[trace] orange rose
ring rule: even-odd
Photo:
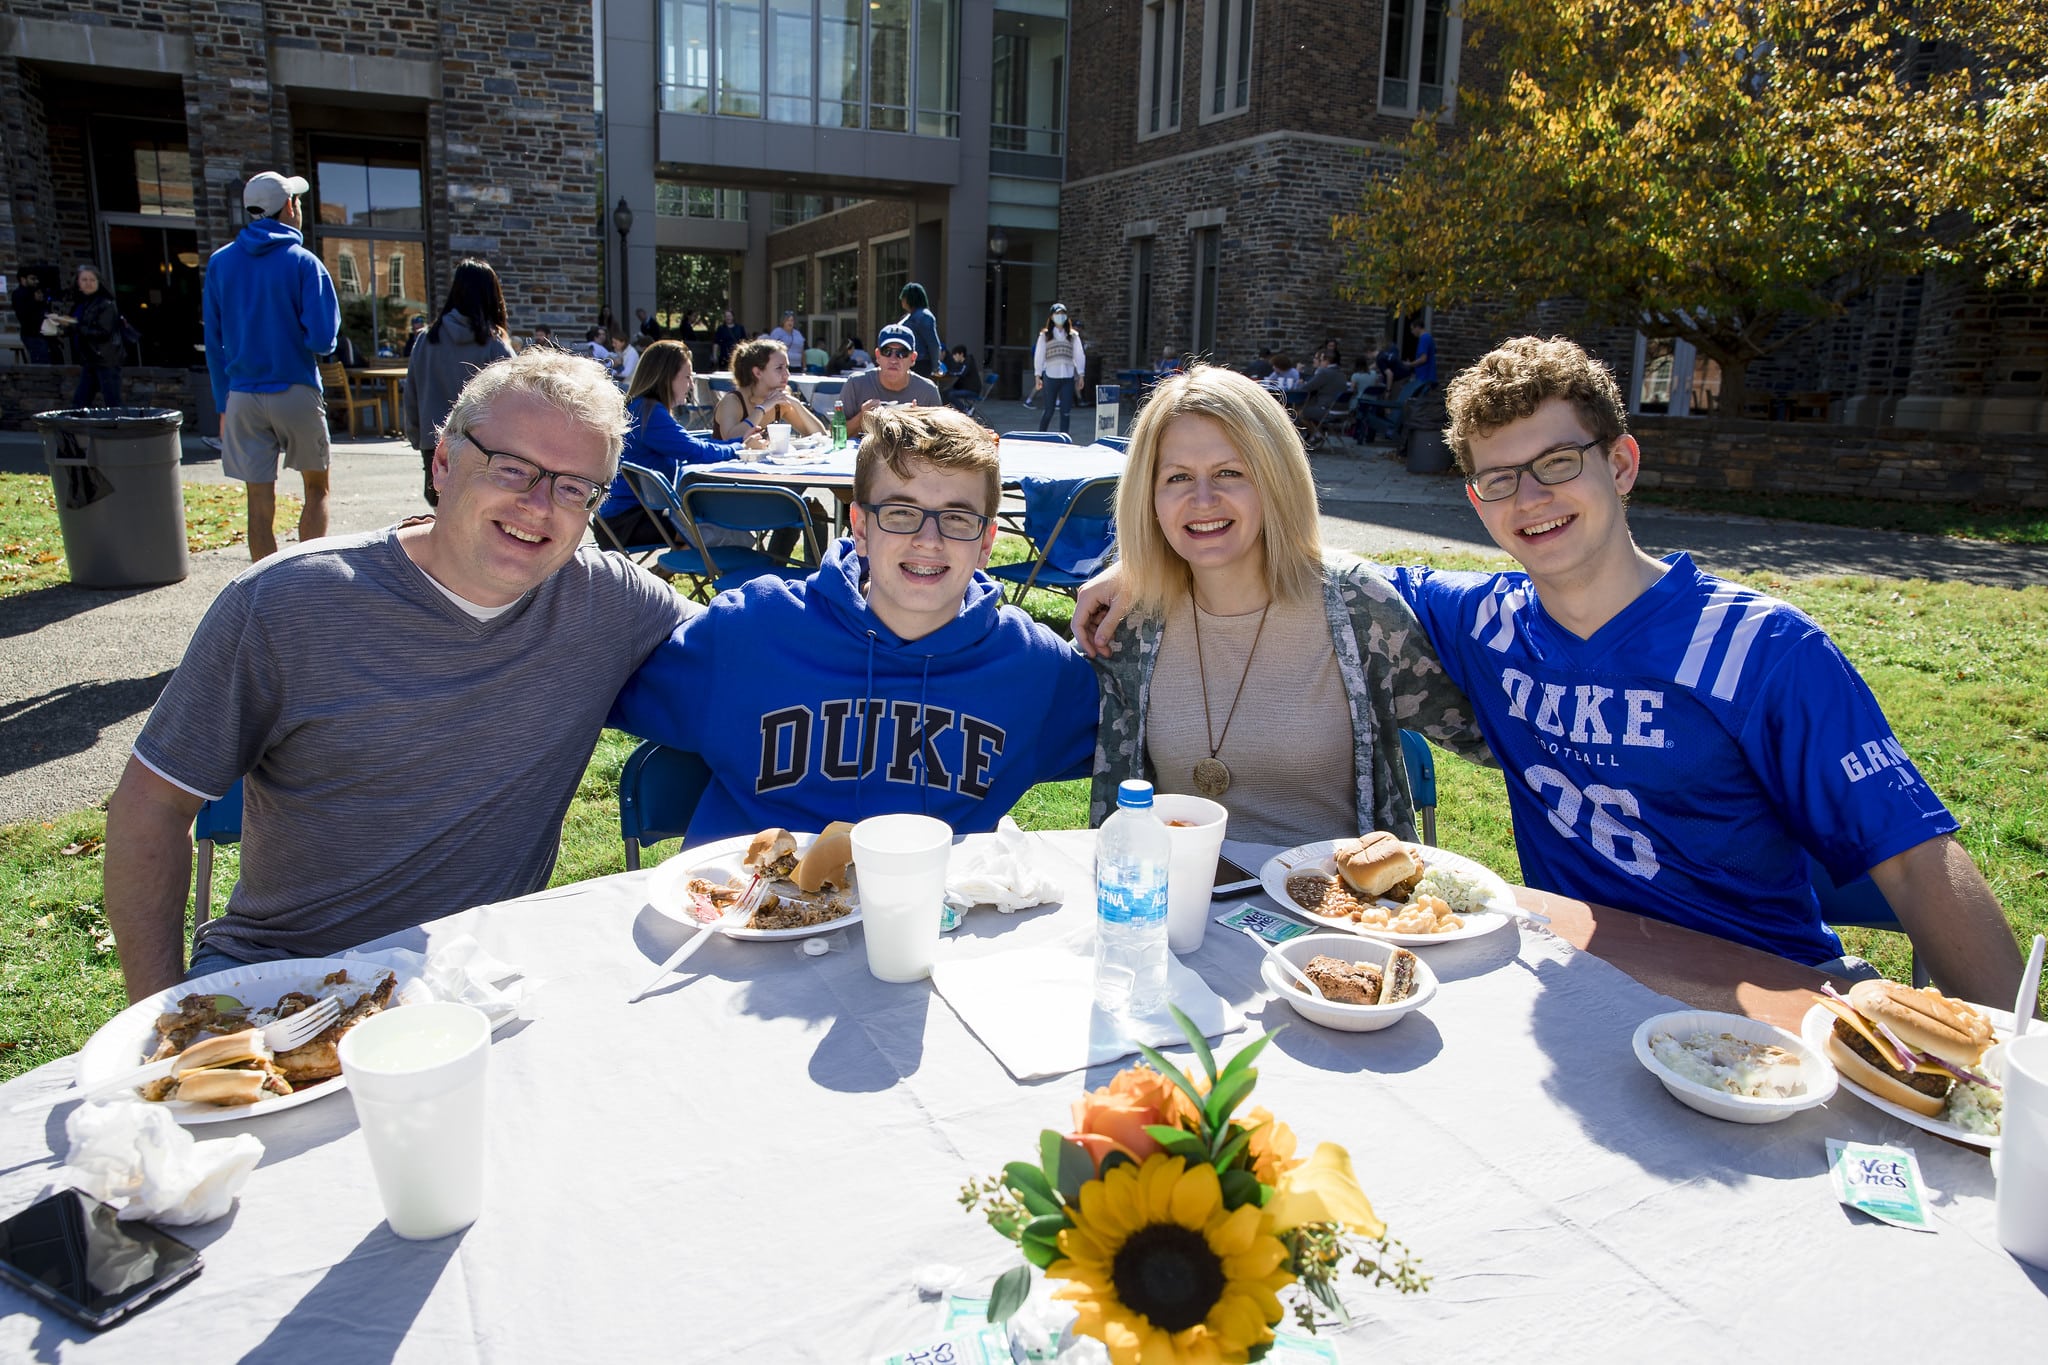
[[[1161,1148],[1146,1130],[1147,1125],[1177,1123],[1176,1115],[1187,1103],[1169,1079],[1147,1068],[1133,1067],[1118,1074],[1107,1086],[1088,1092],[1071,1103],[1075,1131],[1069,1137],[1088,1151],[1097,1168],[1111,1151],[1121,1151],[1140,1163]]]
[[[1290,1128],[1276,1120],[1269,1110],[1258,1106],[1247,1112],[1240,1121],[1253,1130],[1245,1152],[1251,1158],[1253,1175],[1263,1184],[1276,1187],[1281,1177],[1303,1163],[1296,1155],[1297,1138]]]

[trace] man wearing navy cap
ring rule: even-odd
[[[915,337],[910,328],[899,323],[883,327],[878,335],[876,353],[878,369],[853,376],[846,383],[840,399],[847,417],[848,432],[855,435],[861,433],[865,414],[884,404],[910,404],[935,408],[944,405],[938,388],[932,381],[913,371],[918,359]]]
[[[246,182],[244,201],[249,221],[236,238],[211,256],[204,283],[204,328],[208,366],[216,409],[222,416],[222,472],[247,485],[247,536],[252,561],[275,554],[275,485],[280,451],[286,467],[300,471],[305,491],[298,532],[302,543],[326,535],[330,450],[318,363],[335,349],[341,319],[335,286],[321,260],[303,246],[301,197],[310,187],[305,179],[265,171]]]

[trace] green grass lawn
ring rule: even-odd
[[[0,598],[69,581],[51,478],[44,474],[0,473]],[[246,538],[246,505],[241,484],[216,485],[187,483],[183,487],[188,548],[195,552],[242,543]],[[295,526],[302,502],[296,495],[279,494],[278,526]]]
[[[2048,651],[2048,586],[2019,590],[1857,578],[1786,580],[1751,575],[1746,580],[1799,606],[1823,624],[1869,680],[1905,746],[1963,824],[1960,838],[1985,872],[2023,939],[2048,930],[2048,691],[2040,661]],[[96,808],[51,821],[0,828],[0,1080],[74,1050],[125,1002],[114,949],[101,906],[100,880],[104,811]],[[1444,755],[1439,762],[1439,842],[1517,878],[1518,868],[1502,776]],[[621,870],[616,778],[633,741],[608,731],[594,754],[565,824],[556,884]],[[1079,828],[1086,823],[1086,782],[1041,785],[1017,808],[1017,819],[1028,828]],[[1852,930],[1843,934],[1850,947],[1903,980],[1910,961],[1903,936]],[[1496,560],[1400,552],[1389,560],[1477,568]],[[231,847],[216,862],[215,903],[224,901],[238,862]],[[1067,599],[1048,593],[1028,606],[1064,626]]]

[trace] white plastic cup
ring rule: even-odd
[[[2004,1108],[2000,1151],[1996,1154],[1997,1186],[1996,1208],[1998,1241],[2012,1255],[2035,1266],[2048,1270],[2048,1031],[2012,1040],[2003,1045],[2003,1082]]]
[[[434,1001],[387,1009],[343,1034],[338,1053],[390,1228],[400,1238],[429,1241],[468,1227],[481,1214],[486,1065],[490,1035],[489,1018],[470,1005]]]
[[[792,426],[787,423],[768,423],[767,429],[769,434],[769,451],[774,454],[787,454],[791,448],[792,434]]]
[[[1212,900],[1216,864],[1226,832],[1228,810],[1216,801],[1189,794],[1161,793],[1154,797],[1154,813],[1167,828],[1170,844],[1168,875],[1168,947],[1176,956],[1198,951],[1204,939]]]
[[[850,832],[869,971],[884,982],[905,983],[927,978],[932,970],[940,936],[946,878],[952,838],[951,826],[940,820],[918,814],[894,814],[862,820]]]

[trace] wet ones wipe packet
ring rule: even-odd
[[[1936,1232],[1928,1217],[1924,1188],[1913,1149],[1845,1142],[1827,1138],[1833,1187],[1840,1202],[1891,1225],[1921,1231]]]

